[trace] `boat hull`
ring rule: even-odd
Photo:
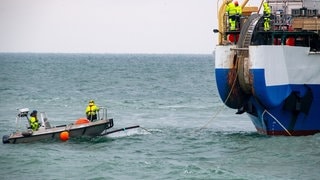
[[[231,53],[232,46],[224,45],[226,46],[217,46],[215,60],[215,73],[218,90],[222,100],[228,107],[236,109],[242,108],[250,117],[258,132],[270,135],[311,135],[320,132],[320,123],[319,119],[320,111],[320,78],[319,74],[320,64],[320,53],[310,53],[309,47],[283,46],[272,46],[268,45],[254,46],[248,46],[249,57],[246,61],[248,78],[247,86],[250,86],[250,92],[245,94],[245,98],[240,103],[228,104],[228,98],[235,98],[239,99],[239,94],[232,93],[233,88],[242,88],[229,83],[233,81],[228,74],[234,70],[234,60],[227,55]]]
[[[101,133],[105,130],[110,128],[113,127],[113,119],[110,119],[106,120],[101,120],[84,124],[75,124],[65,125],[49,128],[51,129],[45,129],[32,132],[32,134],[28,134],[19,132],[12,134],[9,136],[4,136],[3,139],[3,143],[26,143],[44,140],[56,139],[60,139],[60,133],[66,131],[69,133],[69,137],[71,138],[84,136],[93,137],[101,135]]]

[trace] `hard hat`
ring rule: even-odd
[[[92,100],[90,100],[89,103],[94,103],[94,101]]]
[[[35,117],[37,113],[37,110],[33,110],[30,115],[30,116]]]

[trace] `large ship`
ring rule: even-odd
[[[226,8],[230,0],[222,0],[219,4],[218,16],[219,28],[214,30],[219,36],[215,52],[215,76],[220,97],[225,105],[234,109],[237,114],[247,113],[259,133],[270,135],[283,135],[292,136],[311,135],[320,132],[320,13],[320,0],[256,0],[252,1],[246,0],[241,4],[242,13],[236,29],[230,30]],[[266,30],[264,24],[267,16],[263,14],[263,4],[267,2],[271,8],[270,28]],[[248,5],[248,2],[257,4]]]

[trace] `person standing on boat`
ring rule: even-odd
[[[229,22],[230,27],[229,30],[232,31],[236,30],[236,17],[237,11],[235,5],[232,1],[228,1],[228,3],[226,7],[226,13],[228,14]]]
[[[37,131],[39,129],[40,125],[38,121],[37,115],[37,111],[35,110],[34,109],[30,115],[30,119],[29,120],[31,128],[33,131]]]
[[[270,22],[271,10],[269,4],[266,2],[264,2],[263,5],[264,9],[263,13],[264,19],[264,31],[266,31],[270,30]]]
[[[93,100],[90,100],[88,106],[86,108],[86,115],[88,120],[92,121],[97,120],[97,114],[99,110],[99,107],[95,105]]]
[[[235,25],[237,30],[240,29],[240,18],[242,15],[242,9],[240,5],[239,7],[238,1],[235,1],[234,4],[235,4],[236,14],[236,19],[235,20],[236,24]]]

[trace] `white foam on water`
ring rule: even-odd
[[[138,128],[128,129],[124,128],[120,131],[114,132],[103,136],[108,137],[117,138],[130,136],[137,135],[144,135],[151,134],[151,132],[150,131],[146,129],[141,127],[136,127]]]

